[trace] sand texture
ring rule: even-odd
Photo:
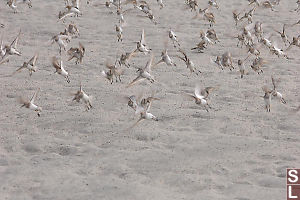
[[[247,58],[247,48],[236,47],[237,41],[234,37],[248,24],[245,20],[236,27],[232,15],[233,10],[250,10],[246,0],[219,0],[220,9],[211,8],[217,23],[213,26],[221,43],[210,45],[201,53],[189,50],[200,41],[199,32],[209,28],[208,22],[199,19],[193,20],[195,13],[187,10],[183,0],[165,0],[165,7],[161,10],[155,0],[148,1],[159,24],[155,25],[148,19],[136,15],[144,15],[138,10],[128,11],[124,16],[127,24],[123,28],[123,42],[117,42],[115,26],[118,22],[115,7],[107,8],[96,0],[87,5],[85,0],[81,2],[82,17],[67,17],[65,23],[57,20],[58,12],[64,9],[64,0],[32,0],[32,9],[23,4],[18,4],[18,13],[14,14],[4,1],[0,1],[0,22],[6,26],[0,29],[5,44],[10,44],[21,29],[21,34],[18,46],[23,56],[11,56],[9,63],[0,65],[0,200],[81,200],[85,199],[94,200],[168,200],[182,199],[193,200],[205,199],[224,200],[250,200],[263,199],[282,200],[286,198],[285,174],[287,167],[300,167],[300,116],[295,110],[299,105],[300,48],[293,46],[287,53],[289,60],[271,54],[267,48],[260,45],[261,56],[268,61],[260,76],[249,67],[255,56],[245,62],[246,70],[249,74],[241,79],[236,60]],[[153,69],[154,84],[147,81],[125,88],[137,76],[135,67],[144,67],[151,55],[138,54],[130,61],[131,67],[126,69],[121,82],[111,84],[101,74],[107,60],[114,61],[121,53],[134,50],[144,28],[146,40],[154,55],[154,62],[159,61],[164,42],[168,40],[168,53],[177,66],[161,64]],[[72,21],[79,27],[80,37],[72,39],[67,48],[76,47],[79,41],[87,48],[82,64],[76,65],[74,60],[68,62],[66,52],[62,52],[62,58],[70,75],[70,83],[54,72],[51,62],[51,56],[59,56],[57,44],[50,45],[50,39],[63,30]],[[283,24],[293,24],[299,20],[299,13],[290,10],[297,8],[295,1],[286,0],[274,7],[279,12],[273,12],[269,9],[257,8],[252,22],[261,21],[265,33],[273,33],[272,38],[282,50],[287,48],[274,30],[281,30]],[[151,111],[159,120],[144,120],[132,129],[128,129],[140,118],[127,104],[126,96],[137,95],[143,91],[148,96],[153,90],[159,100],[152,103]],[[283,104],[278,100],[273,99],[270,113],[265,112],[262,85],[271,85],[271,75],[279,79],[278,90],[283,94],[288,104]],[[190,75],[184,63],[176,57],[177,53],[168,37],[170,27],[176,33],[181,46],[202,73]],[[192,93],[196,84],[202,87],[217,87],[209,96],[211,108],[208,112],[201,106],[186,98],[183,93]],[[40,91],[35,102],[44,109],[39,118],[34,111],[19,106],[18,97],[30,98],[39,87]],[[231,52],[235,68],[222,70],[210,60],[227,51]],[[80,81],[85,92],[92,97],[92,109],[86,113],[84,103],[72,102],[73,94],[79,89]],[[27,69],[11,76],[14,71],[33,56],[36,51],[39,55],[37,63],[38,70],[30,77]],[[300,33],[300,24],[286,29],[289,40]],[[207,8],[207,0],[200,0],[199,8]],[[133,7],[127,4],[124,9]]]

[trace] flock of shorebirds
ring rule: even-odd
[[[237,47],[246,48],[248,52],[244,59],[238,59],[237,65],[240,73],[240,77],[243,78],[248,74],[245,64],[245,60],[252,59],[250,68],[258,74],[263,73],[262,67],[268,62],[260,55],[261,48],[265,48],[271,53],[283,59],[292,59],[287,55],[287,51],[294,46],[300,47],[300,35],[290,38],[286,33],[286,29],[293,26],[300,25],[300,21],[290,24],[283,24],[281,31],[275,30],[271,33],[264,32],[262,22],[253,22],[253,17],[258,8],[269,9],[274,12],[277,12],[276,7],[280,6],[280,0],[249,0],[249,5],[245,9],[232,11],[233,19],[237,28],[242,30],[232,39],[237,39]],[[137,67],[137,76],[126,87],[131,87],[144,81],[150,84],[157,82],[152,74],[152,69],[163,63],[169,66],[177,66],[173,58],[168,53],[168,41],[172,42],[177,55],[173,56],[182,62],[188,68],[190,77],[192,74],[199,75],[202,73],[196,66],[185,51],[180,44],[180,40],[172,29],[168,29],[168,38],[166,41],[159,60],[155,62],[155,58],[151,48],[147,43],[144,29],[142,29],[140,39],[136,42],[136,46],[132,51],[123,53],[113,63],[107,62],[105,63],[107,70],[102,70],[101,75],[111,83],[116,82],[121,82],[121,77],[126,69],[132,67]],[[67,44],[74,38],[80,38],[79,27],[73,22],[66,26],[65,30],[56,35],[51,38],[51,44],[58,44],[58,52],[60,56],[53,56],[51,60],[56,73],[62,76],[69,84],[70,80],[69,74],[65,67],[61,55],[65,53],[69,56],[68,61],[75,59],[75,64],[82,64],[86,50],[83,44],[79,42],[78,47],[72,47],[67,51]],[[103,3],[95,2],[91,0],[87,0],[86,3],[91,5],[95,3],[97,6],[102,5],[117,15],[118,21],[115,26],[116,38],[118,42],[123,42],[123,29],[127,23],[125,20],[124,14],[133,10],[137,10],[141,17],[149,19],[155,26],[158,22],[152,11],[149,0],[110,0]],[[199,8],[197,0],[185,0],[183,3],[190,11],[195,13],[194,20],[198,19],[206,21],[209,28],[205,31],[200,31],[200,41],[197,45],[190,48],[190,51],[194,51],[200,53],[205,53],[206,49],[211,45],[215,45],[220,42],[214,27],[216,23],[215,17],[213,11],[221,8],[216,0],[209,0],[206,9]],[[158,120],[158,118],[150,112],[151,104],[160,98],[154,97],[154,93],[144,98],[143,95],[132,95],[127,97],[128,104],[140,118],[132,127],[144,120]],[[20,30],[15,39],[9,44],[4,44],[2,36],[0,46],[0,65],[7,63],[15,56],[22,56],[21,52],[18,48],[18,44],[22,31]],[[80,7],[80,0],[65,0],[65,8],[58,13],[58,21],[65,24],[67,19],[75,19],[83,16]],[[272,75],[271,77],[272,87],[265,85],[262,88],[264,95],[265,108],[267,112],[271,112],[271,99],[278,99],[281,103],[286,104],[286,101],[281,93],[277,89],[277,83],[280,81]],[[193,94],[182,93],[183,95],[195,101],[195,103],[204,107],[207,112],[211,108],[209,104],[209,94],[217,88],[215,87],[206,87],[202,88],[197,83]],[[230,70],[235,69],[231,53],[228,51],[211,59],[212,63],[219,67],[223,70],[228,68]],[[30,76],[37,71],[38,53],[35,53],[29,61],[25,61],[12,75],[28,69]],[[93,108],[91,98],[83,89],[80,83],[80,88],[74,95],[73,101],[85,103],[86,110]],[[22,106],[37,112],[39,117],[42,111],[42,107],[35,105],[35,101],[39,88],[29,101],[20,97],[20,102]],[[18,13],[18,7],[26,3],[30,9],[33,6],[31,0],[7,0],[7,5],[11,8],[14,13]],[[131,59],[137,55],[149,56],[149,59],[144,67],[140,67],[132,66]],[[279,47],[271,38],[277,36],[281,38],[282,42],[286,47],[285,51]],[[163,0],[157,0],[158,8],[163,9],[167,6]],[[295,12],[300,11],[300,0],[297,0],[296,5]],[[0,23],[0,27],[5,29],[5,24]]]

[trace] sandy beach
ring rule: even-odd
[[[94,0],[87,5],[85,0],[81,2],[82,17],[67,17],[65,24],[57,19],[59,11],[64,9],[64,0],[54,1],[32,0],[32,9],[23,4],[18,4],[18,13],[14,14],[4,1],[0,1],[0,22],[6,26],[0,30],[4,43],[10,44],[21,29],[18,47],[23,56],[13,56],[8,63],[0,65],[0,112],[0,199],[7,200],[81,200],[86,199],[119,200],[173,200],[177,199],[196,200],[203,199],[226,200],[250,200],[263,199],[282,200],[286,198],[286,168],[300,168],[300,112],[294,112],[300,101],[299,56],[300,48],[293,46],[286,54],[292,59],[278,58],[261,45],[261,56],[268,61],[259,75],[250,68],[252,57],[245,64],[248,74],[241,80],[236,61],[247,57],[247,50],[236,46],[237,42],[236,36],[248,22],[243,22],[236,27],[232,15],[233,10],[248,10],[248,2],[243,0],[219,0],[220,9],[211,8],[217,21],[214,27],[221,43],[210,45],[201,53],[189,50],[200,41],[199,32],[210,28],[206,21],[191,18],[196,14],[185,8],[184,0],[165,0],[165,7],[161,10],[155,0],[148,1],[158,22],[155,26],[149,19],[136,16],[142,13],[136,10],[129,11],[124,16],[127,24],[123,28],[123,42],[117,42],[115,27],[118,20],[114,7],[108,8],[99,4],[105,2]],[[144,28],[147,43],[151,47],[155,62],[159,60],[170,28],[175,31],[181,46],[202,73],[189,75],[189,71],[181,60],[175,57],[177,53],[170,40],[168,44],[169,54],[178,66],[159,65],[152,71],[156,80],[153,84],[146,82],[125,88],[137,76],[135,67],[126,68],[121,82],[111,84],[101,74],[107,60],[113,61],[122,53],[134,50]],[[59,56],[57,44],[51,45],[50,39],[63,30],[72,21],[79,27],[80,37],[72,39],[67,48],[78,46],[79,41],[87,48],[82,64],[76,65],[74,60],[67,61],[68,56],[63,51],[62,58],[70,75],[70,84],[57,74],[51,63],[51,57]],[[252,22],[261,21],[265,32],[274,32],[273,38],[283,50],[287,48],[273,29],[281,30],[283,24],[293,24],[299,20],[299,13],[291,11],[297,7],[295,1],[282,1],[274,8],[279,12],[273,12],[269,9],[257,8]],[[139,118],[127,104],[125,97],[143,92],[150,95],[153,90],[160,100],[153,102],[151,111],[159,120],[145,120],[133,128],[128,130]],[[211,108],[208,113],[204,108],[185,98],[182,94],[186,92],[192,93],[196,84],[215,87],[209,98]],[[278,89],[286,99],[286,105],[273,99],[270,113],[265,112],[262,85],[271,85],[271,75],[279,79]],[[21,108],[17,100],[19,96],[30,98],[39,87],[40,90],[35,103],[43,108],[40,118],[32,110]],[[93,108],[86,113],[83,103],[72,102],[73,94],[79,89],[80,81],[85,92],[92,97]],[[210,60],[230,50],[233,58],[235,70],[221,69]],[[31,77],[26,70],[11,76],[14,71],[33,56],[38,51],[37,71]],[[149,55],[140,54],[131,59],[132,66],[143,67],[149,59]],[[299,35],[300,24],[286,29],[289,40]],[[207,8],[207,1],[199,1],[199,8]]]

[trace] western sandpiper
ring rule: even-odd
[[[258,74],[263,73],[263,70],[261,69],[263,65],[265,65],[267,63],[266,60],[260,57],[256,57],[258,58],[255,58],[251,66],[250,66],[254,71],[258,73]]]
[[[285,99],[284,99],[282,94],[279,92],[277,90],[275,78],[272,76],[271,77],[271,78],[273,86],[272,96],[279,99],[283,104],[287,104],[286,103]]]
[[[36,62],[38,57],[38,53],[36,53],[28,62],[24,62],[22,66],[17,69],[14,73],[14,74],[21,71],[21,70],[26,68],[27,69],[29,70],[29,75],[31,76],[33,72],[36,72],[37,70]]]
[[[117,38],[118,42],[121,41],[123,41],[123,29],[121,25],[115,25],[115,29],[117,34]]]
[[[79,10],[79,6],[80,0],[72,0],[72,5],[67,5],[65,8],[67,9],[64,11],[60,11],[59,13],[59,17],[58,15],[59,20],[65,20],[63,19],[69,16],[77,16],[82,15],[81,11]]]
[[[177,36],[173,30],[172,32],[171,28],[168,32],[169,37],[173,43],[173,44],[175,48],[178,46],[180,46],[180,43],[178,41]]]
[[[40,90],[39,88],[34,94],[30,100],[29,101],[24,99],[21,97],[19,98],[19,102],[23,105],[20,107],[25,107],[36,112],[37,112],[37,114],[40,118],[40,113],[42,112],[42,108],[34,104],[35,98],[36,100],[37,95]]]
[[[203,40],[199,42],[196,46],[196,47],[191,48],[191,50],[198,50],[199,53],[203,53],[203,51],[206,47],[206,42]]]
[[[4,63],[9,61],[9,57],[13,55],[17,55],[20,56],[22,55],[20,51],[17,48],[18,43],[20,35],[21,35],[21,29],[18,34],[11,44],[10,45],[6,45],[3,47],[2,41],[1,44],[1,56],[4,52],[4,54],[0,60],[0,65]]]
[[[189,9],[191,9],[191,11],[197,11],[195,10],[199,7],[198,6],[197,0],[186,0],[185,2]]]
[[[150,110],[152,103],[152,101],[150,101],[150,102],[145,109],[142,110],[138,113],[140,116],[139,120],[132,126],[131,125],[130,129],[134,128],[137,124],[146,119],[147,120],[153,120],[158,121],[158,118],[151,113],[150,114]]]
[[[129,60],[136,54],[136,50],[135,50],[131,52],[126,52],[123,54],[121,56],[119,60],[119,62],[118,60],[120,66],[125,65],[126,67],[130,67]]]
[[[298,0],[296,1],[297,7],[294,11],[297,11],[297,13],[300,9],[300,0]]]
[[[212,24],[215,24],[215,18],[213,13],[212,12],[208,12],[208,8],[203,9],[203,11],[200,7],[199,11],[196,16],[193,17],[193,19],[198,18],[203,19],[209,22],[210,23],[210,27],[214,25]]]
[[[70,35],[75,37],[80,36],[79,30],[75,24],[74,23],[70,23],[66,29],[65,30],[65,35]]]
[[[252,23],[252,19],[255,9],[256,11],[256,6],[254,7],[244,14],[245,15],[241,17],[240,20],[247,19],[248,20],[248,24],[251,24]]]
[[[139,52],[141,52],[145,54],[145,55],[151,51],[150,47],[149,49],[148,47],[145,40],[145,33],[143,28],[140,41],[137,42],[137,49],[134,51]]]
[[[239,21],[241,20],[240,13],[240,11],[238,14],[237,10],[235,10],[231,13],[233,14],[233,18],[235,22],[236,27],[237,26]]]
[[[139,82],[143,81],[148,80],[152,83],[155,81],[153,76],[151,74],[151,70],[154,57],[152,54],[150,59],[151,60],[149,60],[144,68],[140,68],[136,71],[140,74],[130,83],[129,83],[127,87],[130,87]]]
[[[84,56],[85,52],[85,48],[79,41],[79,47],[73,48],[75,47],[70,48],[67,52],[69,56],[68,61],[72,60],[73,58],[77,58],[76,59],[75,63],[77,64],[82,63],[82,60]]]
[[[167,45],[168,42],[166,40],[165,45],[165,47],[161,54],[161,59],[153,66],[156,66],[160,64],[160,63],[164,63],[169,66],[176,66],[176,62],[175,64],[168,54]]]
[[[164,8],[165,4],[164,6],[163,0],[157,0],[157,2],[160,7],[160,9]]]
[[[109,80],[112,85],[113,82],[113,77],[114,75],[117,83],[119,79],[120,83],[121,81],[121,75],[123,75],[124,71],[124,70],[119,67],[116,66],[118,62],[118,60],[116,60],[114,64],[112,64],[108,61],[106,61],[105,66],[110,70],[106,72],[103,70],[101,73],[102,75]]]
[[[52,63],[53,67],[57,70],[53,73],[57,73],[64,77],[68,83],[70,83],[69,74],[64,68],[63,66],[63,62],[61,59],[60,62],[58,61],[57,57],[52,57]]]
[[[249,74],[248,73],[247,71],[246,73],[244,62],[247,60],[248,56],[246,59],[242,60],[239,59],[238,61],[238,65],[241,76],[242,79],[244,76],[245,75]]]
[[[56,35],[51,38],[52,44],[55,42],[59,45],[59,52],[61,56],[62,48],[65,52],[66,50],[67,42],[71,40],[69,39],[71,39],[69,35],[63,35],[60,34]]]
[[[13,9],[14,13],[15,13],[19,12],[17,10],[16,0],[8,0],[7,3],[8,6]]]
[[[297,37],[293,37],[292,41],[289,46],[286,50],[287,51],[288,50],[293,46],[295,46],[300,47],[300,35]]]
[[[261,40],[263,34],[262,23],[258,21],[255,23],[254,29],[254,33],[257,38],[258,41]]]
[[[183,61],[184,61],[184,62],[189,70],[190,70],[190,75],[194,72],[197,76],[200,72],[201,74],[201,71],[196,69],[195,65],[194,64],[190,59],[191,58],[188,58],[186,53],[181,49],[179,49],[179,52],[184,56],[182,57],[177,55],[177,57]]]
[[[272,47],[270,50],[270,52],[278,56],[278,57],[282,56],[287,59],[290,59],[287,55],[281,48],[277,47],[276,43],[275,45],[274,43]]]
[[[275,30],[276,33],[280,34],[280,36],[285,45],[289,44],[290,42],[289,43],[288,38],[285,32],[285,30],[287,25],[285,24],[284,23],[282,30],[282,32]]]
[[[194,92],[194,94],[190,94],[186,93],[184,94],[193,99],[194,99],[196,104],[204,106],[205,110],[208,112],[209,112],[208,108],[211,108],[209,104],[207,99],[211,91],[215,89],[214,87],[207,87],[201,90],[200,86],[198,85],[196,85]]]
[[[266,111],[269,112],[270,112],[271,102],[271,96],[272,90],[267,87],[268,86],[263,86],[262,89],[264,91],[265,95],[263,96],[265,104]]]
[[[209,0],[208,2],[209,6],[214,7],[218,9],[219,9],[219,6],[216,0]]]
[[[232,58],[231,54],[230,52],[226,52],[222,55],[221,59],[221,63],[223,67],[227,67],[231,70],[230,71],[233,69],[234,69]]]
[[[85,104],[86,106],[86,111],[87,111],[92,108],[91,99],[91,97],[86,94],[83,90],[82,88],[82,84],[80,82],[80,87],[78,91],[75,93],[75,97],[74,95],[73,101],[80,102],[81,99]]]

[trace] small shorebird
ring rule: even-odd
[[[221,65],[224,67],[229,67],[230,71],[233,69],[234,69],[232,58],[231,54],[230,52],[226,52],[222,55],[221,60]]]
[[[246,44],[246,47],[248,48],[248,52],[249,54],[250,52],[249,57],[251,54],[257,57],[260,55],[260,51],[258,49],[255,44],[253,45]]]
[[[6,26],[2,23],[0,23],[0,28],[4,28]]]
[[[206,44],[213,44],[213,42],[210,38],[209,36],[208,38],[208,32],[204,33],[201,29],[200,34],[200,38],[204,41],[205,41]]]
[[[242,44],[240,46],[242,49],[243,45],[247,44],[246,43],[246,40],[244,34],[239,34],[235,37],[233,37],[238,39],[237,45],[236,45],[238,48],[239,44]]]
[[[299,47],[300,47],[300,35],[297,37],[293,37],[292,41],[289,46],[286,50],[286,51],[290,49],[293,45]]]
[[[15,13],[19,12],[17,10],[16,0],[8,0],[7,3],[8,6],[13,9],[14,13]]]
[[[76,37],[80,36],[79,30],[75,24],[74,23],[70,23],[66,29],[65,27],[65,32],[61,35],[70,35],[74,37]]]
[[[165,45],[164,49],[161,54],[161,58],[154,66],[160,65],[159,64],[164,62],[166,65],[171,66],[176,66],[176,62],[175,64],[168,54],[167,45],[168,42],[166,41],[164,45]]]
[[[52,57],[52,63],[53,67],[57,70],[53,73],[57,73],[64,77],[68,83],[70,83],[69,74],[64,68],[63,66],[63,62],[61,59],[60,62],[58,61],[57,57]]]
[[[240,16],[240,11],[238,14],[237,10],[235,10],[231,13],[233,14],[233,18],[235,22],[236,27],[238,25],[238,21],[239,23],[241,19]]]
[[[297,8],[293,11],[298,11],[296,12],[300,11],[300,0],[297,0],[296,5],[297,3]]]
[[[113,74],[111,70],[108,70],[107,72],[103,70],[101,71],[101,75],[105,78],[112,84],[113,82]]]
[[[266,60],[260,57],[256,57],[258,58],[255,58],[251,66],[250,66],[254,71],[258,73],[258,74],[263,73],[263,70],[261,69],[263,65],[265,65],[267,63]]]
[[[213,43],[220,42],[214,29],[208,29],[206,33],[206,37],[213,41],[215,42]]]
[[[201,71],[196,69],[196,68],[193,62],[188,58],[186,53],[181,49],[179,49],[179,52],[184,56],[182,57],[177,55],[177,57],[183,61],[184,61],[184,62],[189,70],[190,70],[190,75],[194,72],[197,76],[200,72],[201,74]]]
[[[282,32],[275,30],[276,33],[280,34],[280,36],[285,45],[288,45],[286,44],[291,42],[288,41],[288,38],[285,32],[286,26],[288,25],[284,24],[282,30]]]
[[[138,98],[134,95],[127,97],[128,101],[127,105],[133,109],[135,111],[136,111],[137,114],[138,110],[140,110],[140,106],[143,110],[143,108],[140,104],[140,97],[141,99],[140,95]]]
[[[223,70],[224,68],[221,61],[222,61],[222,57],[220,56],[216,56],[216,59],[215,60],[211,59],[211,62],[215,64]]]
[[[297,21],[297,22],[289,26],[293,26],[298,25],[300,24],[300,20]]]
[[[147,16],[141,16],[139,17],[144,17],[149,18],[151,22],[155,25],[157,25],[158,22],[156,20],[154,15],[150,12],[145,15]]]
[[[180,43],[178,41],[177,36],[173,30],[172,32],[171,28],[168,32],[169,37],[172,41],[175,48],[178,46],[180,46]]]
[[[271,53],[277,55],[278,57],[282,56],[287,59],[289,59],[289,58],[285,52],[281,49],[279,48],[278,48],[274,43],[273,46],[270,50]]]
[[[129,61],[136,53],[135,49],[134,51],[130,52],[125,52],[125,54],[122,54],[119,60],[118,61],[120,66],[125,65],[128,69],[130,66]]]
[[[248,6],[249,5],[254,4],[255,2],[256,6],[260,6],[260,2],[257,0],[248,0],[249,2]]]
[[[1,36],[0,49],[0,61],[1,61],[3,57],[6,53],[6,49],[3,43],[3,35]]]
[[[148,3],[147,2],[142,0],[143,1],[139,1],[140,5],[136,6],[138,5],[134,5],[134,9],[135,8],[139,10],[145,14],[147,15],[143,16],[145,15],[139,15],[139,17],[145,17],[150,19],[150,21],[156,25],[157,23],[157,21],[156,21],[152,11]]]
[[[118,1],[116,0],[109,0],[107,1],[103,4],[98,4],[100,5],[104,5],[108,8],[110,8],[111,5],[113,5],[117,7],[118,5]]]
[[[193,17],[193,19],[200,17],[198,18],[206,20],[210,23],[210,27],[214,25],[212,24],[215,24],[215,18],[213,13],[212,12],[208,12],[208,8],[203,9],[203,11],[200,7],[199,11],[196,16]]]
[[[164,8],[165,6],[163,2],[163,0],[157,0],[157,2],[160,7],[160,9]]]
[[[270,50],[273,46],[273,44],[270,39],[271,35],[270,37],[266,36],[263,36],[259,42],[260,42],[264,45]]]
[[[208,2],[209,6],[214,7],[217,9],[219,9],[219,6],[216,0],[209,0]]]
[[[147,107],[139,111],[139,113],[136,113],[140,115],[140,117],[138,121],[133,125],[128,129],[130,129],[134,128],[137,124],[144,120],[151,120],[158,121],[158,118],[151,113],[150,114],[150,110],[152,103],[152,101],[150,101],[150,102],[147,106]]]
[[[285,99],[284,99],[282,94],[281,93],[277,91],[275,80],[275,79],[272,75],[271,78],[273,86],[272,96],[279,99],[283,104],[287,104],[286,103]]]
[[[150,47],[149,49],[148,47],[145,40],[145,33],[143,28],[140,41],[137,42],[137,49],[134,51],[139,52],[141,52],[145,54],[145,55],[151,51]]]
[[[244,14],[245,15],[241,17],[240,20],[247,19],[249,25],[250,24],[252,23],[252,19],[255,9],[256,11],[256,6],[254,7]]]
[[[120,0],[117,6],[117,11],[116,13],[119,19],[119,22],[120,26],[126,25],[126,22],[124,16],[125,13],[132,10],[130,7],[130,9],[122,10],[121,5],[121,3]]]
[[[1,58],[0,61],[0,65],[4,63],[9,61],[9,57],[13,55],[17,55],[20,56],[22,55],[20,51],[17,48],[18,43],[21,32],[21,29],[18,34],[11,44],[9,45],[5,45],[4,48],[1,40],[1,56],[4,52],[4,54]]]
[[[38,53],[36,53],[28,62],[24,62],[22,66],[17,69],[13,74],[14,74],[21,71],[21,70],[26,68],[27,69],[29,70],[29,75],[31,76],[33,72],[36,72],[37,70],[36,62],[38,57]]]
[[[265,104],[266,111],[269,112],[270,112],[271,102],[271,96],[272,90],[267,87],[268,86],[263,86],[262,89],[264,91],[265,95],[263,96]]]
[[[258,41],[261,40],[263,34],[262,23],[258,21],[255,23],[254,29],[254,33],[257,38]]]
[[[116,82],[118,82],[118,78],[121,83],[121,79],[120,77],[123,73],[124,75],[124,70],[120,68],[117,68],[116,65],[118,61],[117,59],[114,64],[112,64],[108,61],[106,61],[105,66],[110,70],[106,72],[103,70],[101,73],[105,78],[109,80],[112,85],[113,81],[113,76],[115,76]]]
[[[19,102],[23,105],[20,107],[25,107],[36,112],[37,112],[37,114],[40,118],[40,113],[42,112],[42,108],[34,104],[35,98],[36,100],[37,95],[40,90],[39,88],[34,94],[30,100],[31,101],[26,100],[21,97],[19,98]]]
[[[183,93],[187,96],[195,100],[195,103],[198,105],[203,105],[206,111],[209,112],[208,108],[212,109],[208,103],[208,97],[211,92],[212,91],[216,88],[212,87],[207,87],[201,90],[200,86],[198,85],[196,85],[194,92],[194,94]]]
[[[85,48],[79,41],[79,47],[73,48],[75,47],[71,47],[67,52],[67,53],[69,56],[68,61],[72,60],[73,58],[77,58],[76,59],[75,63],[77,64],[82,63],[82,60],[84,56],[85,52]]]
[[[276,4],[274,4],[268,0],[267,0],[263,2],[260,6],[264,8],[270,8],[272,12],[273,11],[277,11],[278,10],[274,10],[274,5]]]
[[[143,0],[140,1],[137,1],[135,5],[134,3],[134,8],[135,8],[141,11],[146,14],[150,14],[148,13],[152,14],[152,11],[149,4],[145,1]],[[140,4],[138,6],[137,2]]]
[[[246,29],[248,28],[246,27],[243,28],[243,33],[241,34],[243,34],[245,38],[245,42],[251,45],[254,44],[253,39],[253,37],[250,31],[251,30]]]
[[[191,48],[191,50],[198,50],[199,53],[205,53],[203,51],[206,47],[206,42],[203,40],[199,42],[196,46],[196,47]]]
[[[142,81],[149,80],[152,84],[155,81],[153,76],[151,74],[151,69],[154,57],[152,54],[150,59],[151,60],[149,60],[144,68],[140,68],[136,71],[140,73],[139,74],[132,82],[128,84],[127,88],[132,86],[137,83]]]
[[[82,84],[80,82],[80,89],[73,95],[75,95],[73,99],[73,101],[80,102],[81,99],[85,104],[86,106],[86,111],[87,111],[92,108],[91,99],[91,97],[86,94],[83,90],[82,88]]]
[[[123,39],[123,29],[121,25],[115,25],[115,29],[117,34],[117,39],[118,43],[120,40],[122,43]]]
[[[197,0],[186,0],[185,2],[189,9],[191,9],[191,11],[197,11],[195,10],[199,7],[198,6]]]
[[[245,71],[245,67],[244,62],[245,62],[247,58],[243,60],[238,59],[240,60],[238,60],[238,65],[241,76],[241,78],[245,77],[243,76],[249,74]]]
[[[66,50],[67,43],[65,42],[69,42],[71,38],[70,37],[69,35],[63,35],[60,34],[56,35],[51,38],[52,44],[55,42],[59,45],[59,52],[61,56],[62,48],[65,52]]]
[[[127,97],[128,101],[128,106],[132,108],[135,112],[135,114],[139,114],[141,112],[145,109],[146,109],[149,104],[153,101],[156,100],[160,100],[159,98],[155,98],[154,95],[154,93],[152,93],[152,95],[144,99],[142,94],[138,96],[134,95]]]
[[[80,0],[72,0],[72,5],[70,5],[70,4],[65,7],[66,9],[66,11],[60,11],[59,13],[59,17],[58,15],[59,20],[63,20],[68,16],[77,16],[77,17],[82,14],[80,10],[79,11],[79,6]]]

